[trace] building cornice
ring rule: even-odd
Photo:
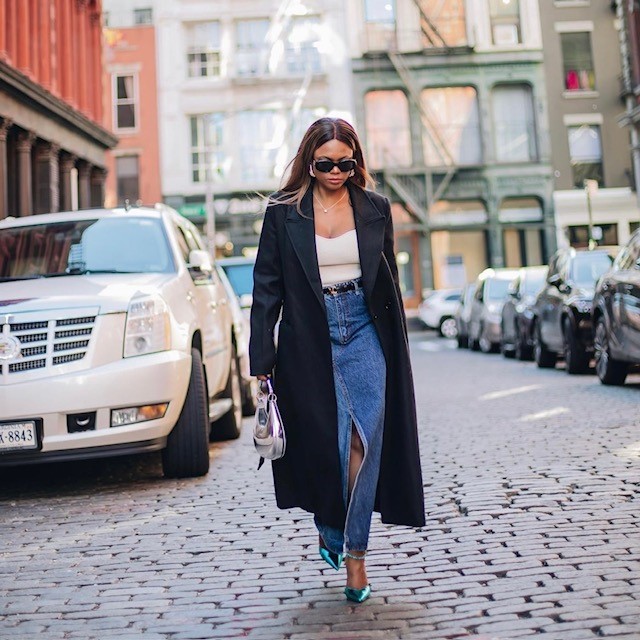
[[[64,126],[89,139],[106,149],[113,148],[118,142],[118,138],[102,126],[91,120],[62,100],[31,80],[25,75],[0,59],[0,91],[10,94],[20,102],[26,104],[36,111],[57,121]]]

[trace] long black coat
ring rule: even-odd
[[[343,529],[346,513],[342,495],[337,434],[337,413],[328,325],[316,252],[312,192],[310,188],[302,200],[303,218],[296,210],[295,205],[271,204],[266,211],[255,265],[250,344],[251,374],[257,375],[274,373],[275,389],[287,436],[287,448],[285,457],[272,463],[277,503],[280,508],[300,507],[319,516],[323,523]],[[418,445],[415,403],[406,329],[393,246],[393,229],[389,201],[381,195],[350,185],[349,190],[354,211],[365,297],[384,352],[387,365],[386,405],[382,454],[375,510],[380,512],[383,522],[423,527],[425,522],[422,481]],[[274,345],[273,330],[282,308],[282,318],[279,328],[277,351]]]

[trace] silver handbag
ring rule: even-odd
[[[254,444],[257,452],[261,456],[258,468],[259,470],[265,459],[276,460],[284,456],[286,448],[286,439],[284,427],[277,403],[277,397],[273,390],[272,381],[268,379],[261,383],[257,396],[257,407],[255,415],[255,423],[253,433]],[[262,388],[266,387],[266,393]]]

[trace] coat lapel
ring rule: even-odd
[[[287,211],[285,222],[287,231],[296,254],[302,266],[304,272],[315,294],[323,309],[325,308],[316,249],[312,189],[310,188],[304,196],[301,204],[302,216],[298,213],[295,205],[289,205]]]
[[[385,217],[365,191],[358,188],[350,187],[350,196],[354,211],[364,291],[368,300],[371,298],[380,263],[384,242]]]

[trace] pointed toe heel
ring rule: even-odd
[[[343,554],[335,553],[320,545],[319,550],[320,557],[335,570],[339,570],[342,564],[343,558]]]
[[[371,586],[367,585],[365,588],[359,589],[349,587],[345,587],[344,592],[347,599],[353,602],[359,603],[363,602],[369,598],[371,594]]]

